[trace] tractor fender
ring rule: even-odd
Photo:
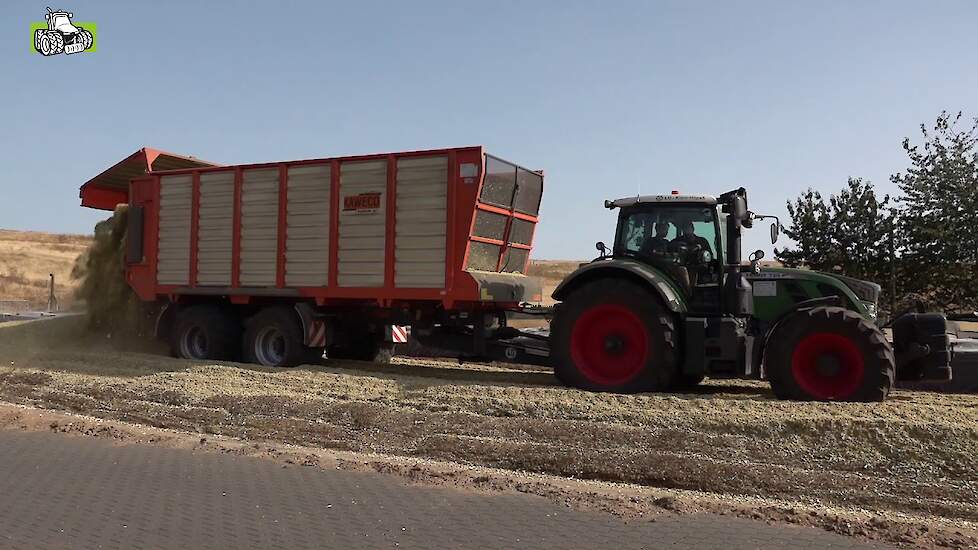
[[[622,278],[632,280],[648,288],[658,295],[669,310],[675,313],[686,313],[686,302],[681,293],[664,273],[657,268],[635,260],[615,258],[617,259],[600,259],[583,265],[569,275],[557,286],[552,295],[555,300],[562,301],[574,291],[595,280],[609,278]]]

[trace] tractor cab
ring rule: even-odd
[[[717,211],[717,198],[705,195],[672,195],[643,196],[611,201],[605,206],[620,208],[615,241],[612,251],[615,258],[631,258],[650,265],[665,273],[676,290],[684,296],[691,311],[717,315],[721,308],[720,293],[723,277],[725,234],[723,230],[726,215]]]
[[[46,15],[49,30],[55,30],[64,34],[74,34],[80,31],[72,24],[71,19],[73,14],[61,11],[63,12],[51,12]]]
[[[750,228],[755,220],[769,217],[756,215],[747,209],[746,191],[741,187],[718,196],[677,194],[639,196],[604,202],[607,209],[620,209],[612,258],[623,258],[649,265],[665,275],[668,282],[681,297],[687,311],[691,314],[708,316],[719,315],[749,316],[753,313],[751,287],[743,272],[741,248],[741,228]],[[776,240],[780,225],[777,219],[771,229],[772,243]],[[750,258],[755,265],[762,255],[756,254]]]

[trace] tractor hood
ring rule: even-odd
[[[855,295],[861,300],[875,304],[878,302],[881,292],[881,286],[875,283],[846,276],[834,274],[826,274],[837,279],[850,288]]]
[[[779,267],[764,267],[759,274],[749,277],[753,279],[787,278],[812,280],[816,282],[844,288],[851,292],[853,296],[862,302],[877,304],[881,291],[880,285],[872,282],[832,273],[803,269]]]

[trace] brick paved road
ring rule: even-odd
[[[854,540],[813,529],[781,527],[717,516],[664,517],[655,521],[623,521],[608,514],[579,512],[533,496],[489,495],[444,488],[410,486],[391,476],[283,465],[263,460],[138,445],[117,446],[98,440],[43,433],[0,432],[0,548],[235,548],[548,548],[849,548],[870,548]]]

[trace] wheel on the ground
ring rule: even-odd
[[[177,357],[193,360],[233,360],[237,357],[241,335],[240,323],[233,313],[217,306],[209,305],[199,305],[189,307],[177,313],[176,323],[170,334],[171,353]]]
[[[775,395],[781,399],[833,401],[881,401],[885,399],[895,382],[895,364],[893,350],[878,327],[854,312],[840,307],[817,307],[794,313],[780,324],[770,336],[765,356],[766,371]]]
[[[307,347],[303,341],[303,330],[297,313],[289,307],[270,307],[261,311],[246,321],[243,342],[243,355],[246,362],[272,367],[291,367],[303,364],[317,363],[322,358],[323,348]]]
[[[41,46],[41,38],[45,32],[43,29],[36,29],[34,33],[34,47],[39,53]]]
[[[671,314],[664,308],[658,296],[630,281],[618,279],[606,279],[593,282],[573,292],[558,308],[551,324],[551,358],[556,376],[563,384],[587,390],[626,393],[667,390],[673,386],[678,375],[675,354],[678,339]]]
[[[370,332],[366,326],[356,325],[358,326],[348,326],[338,331],[336,342],[326,347],[326,355],[327,359],[368,361],[385,364],[390,362],[394,353],[393,344],[385,341],[383,336]]]

